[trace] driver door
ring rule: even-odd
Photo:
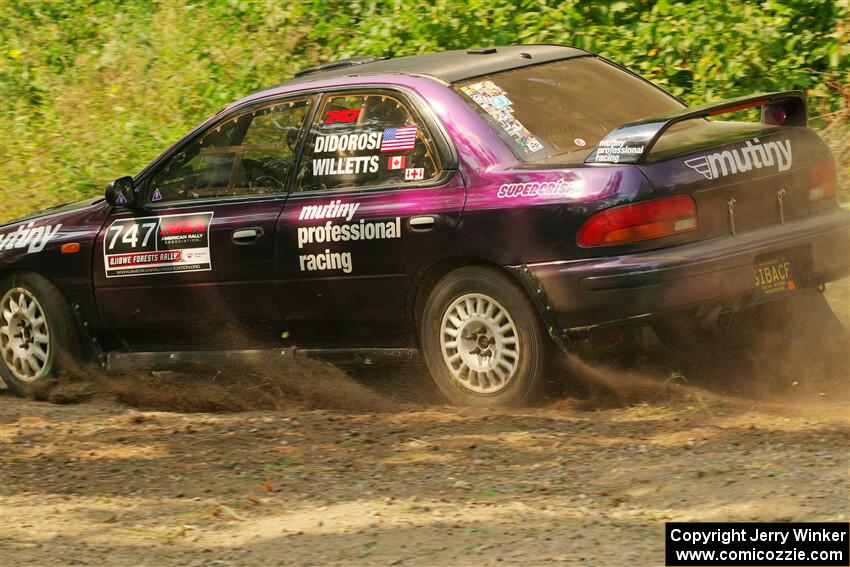
[[[95,263],[95,292],[104,325],[132,349],[169,350],[198,350],[242,348],[274,340],[279,317],[274,298],[274,248],[276,223],[285,202],[291,180],[295,149],[313,100],[309,98],[273,102],[235,110],[181,145],[144,179],[136,180],[136,188],[145,194],[144,210],[113,209],[95,245],[102,259]]]

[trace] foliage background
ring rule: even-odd
[[[120,0],[3,0],[0,10],[0,96],[0,222],[35,209],[100,193],[110,179],[135,172],[198,122],[232,100],[287,79],[300,68],[352,55],[401,55],[448,49],[516,43],[562,43],[595,51],[630,68],[694,104],[766,90],[802,89],[807,91],[814,123],[833,147],[844,174],[848,170],[850,93],[850,0],[793,0],[741,3],[718,0],[683,2],[636,0],[582,2],[575,0],[388,0],[384,1],[174,0],[124,2]],[[846,175],[841,198],[847,199]]]

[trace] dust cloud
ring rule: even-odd
[[[399,410],[404,404],[367,388],[333,365],[304,356],[297,356],[271,364],[229,365],[215,369],[200,367],[178,371],[139,371],[107,374],[94,367],[79,368],[58,380],[50,380],[40,385],[32,394],[32,398],[60,404],[75,403],[100,399],[111,399],[136,408],[190,413],[199,412],[233,412],[257,410],[312,409],[332,409],[351,412],[379,412]]]
[[[693,322],[637,331],[609,348],[582,355],[566,355],[562,370],[573,385],[567,392],[581,399],[583,406],[594,408],[630,405],[638,403],[671,403],[721,397],[781,404],[846,404],[850,399],[850,334],[840,319],[840,304],[834,311],[820,293],[802,293],[791,301],[767,303],[737,314],[713,329],[703,329]]]
[[[843,309],[841,301],[831,307],[821,294],[803,292],[791,301],[767,303],[723,321],[719,327],[708,331],[690,323],[643,329],[581,349],[556,361],[556,391],[543,404],[554,410],[566,405],[589,410],[642,404],[703,404],[719,397],[741,401],[789,405],[846,404],[850,398],[850,335],[840,317]],[[182,412],[227,412],[256,410],[323,409],[356,412],[398,411],[443,403],[421,363],[364,364],[356,369],[341,367],[300,355],[270,362],[184,369],[180,371],[139,371],[105,374],[95,367],[80,367],[60,379],[41,384],[33,393],[33,398],[58,403],[76,403],[104,397],[133,407]]]

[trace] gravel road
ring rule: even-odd
[[[768,351],[746,356],[688,349],[641,349],[623,366],[599,362],[604,356],[573,362],[573,372],[583,377],[585,387],[535,409],[486,411],[447,407],[396,373],[359,374],[356,381],[330,369],[322,379],[300,376],[301,386],[281,389],[277,401],[263,393],[261,410],[182,413],[163,409],[197,402],[209,390],[202,380],[181,381],[182,399],[165,387],[153,387],[160,397],[128,397],[127,391],[86,384],[74,395],[43,397],[68,404],[19,399],[0,393],[0,502],[0,564],[129,566],[404,565],[662,565],[664,521],[848,521],[850,466],[846,359],[825,357],[822,343],[791,345],[765,338]],[[156,384],[174,383],[167,375]]]

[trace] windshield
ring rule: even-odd
[[[684,106],[670,95],[637,77],[595,57],[580,57],[482,76],[454,84],[455,88],[507,143],[518,157],[529,162],[580,163],[607,133],[627,122],[680,109]]]

